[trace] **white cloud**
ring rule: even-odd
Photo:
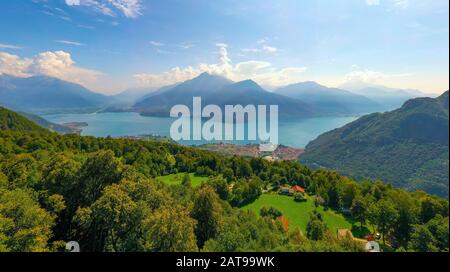
[[[257,41],[257,44],[266,44],[264,43],[268,42],[269,39],[268,38],[264,38],[262,39]]]
[[[249,53],[260,53],[264,52],[265,53],[274,53],[278,52],[278,50],[277,48],[272,46],[265,45],[261,48],[245,48],[241,49],[242,52]]]
[[[28,71],[27,71],[32,62],[32,60],[28,59],[22,59],[19,57],[15,55],[0,51],[0,74],[7,74],[15,76],[22,77],[29,76]]]
[[[253,60],[241,62],[233,65],[228,53],[228,45],[223,43],[216,44],[218,51],[218,61],[214,64],[200,64],[195,67],[191,66],[185,68],[175,67],[165,72],[158,74],[141,73],[134,76],[140,86],[144,86],[159,87],[176,83],[191,79],[204,72],[223,76],[235,81],[239,81],[247,79],[252,79],[265,86],[280,86],[301,81],[302,74],[306,71],[307,67],[289,67],[281,69],[277,69],[269,62]]]
[[[70,17],[62,15],[59,15],[58,17],[63,20],[68,21],[72,21],[72,19]]]
[[[356,70],[349,73],[345,76],[345,81],[348,82],[354,81],[371,82],[371,83],[376,82],[385,77],[387,77],[383,73],[370,70],[367,69],[363,70]]]
[[[263,61],[247,61],[245,62],[241,62],[236,64],[235,69],[236,72],[239,71],[239,74],[243,77],[251,77],[256,75],[264,69],[271,67],[271,63]]]
[[[178,46],[182,48],[183,49],[189,49],[194,47],[195,45],[194,43],[188,42],[184,42],[178,45]]]
[[[22,49],[22,47],[14,45],[6,44],[4,44],[0,43],[0,49]]]
[[[159,49],[161,48],[156,48],[155,51],[160,54],[173,54],[173,52],[165,50]]]
[[[141,11],[142,9],[142,5],[141,0],[65,0],[66,4],[70,6],[83,6],[88,7],[92,9],[105,15],[112,16],[116,16],[116,11],[121,12],[125,16],[130,18],[134,18],[142,15]]]
[[[410,0],[390,0],[390,5],[391,3],[394,7],[395,8],[405,8],[409,6],[410,2]],[[366,4],[370,6],[379,6],[381,2],[381,0],[365,0]]]
[[[344,80],[346,83],[351,82],[356,82],[377,83],[382,83],[387,80],[389,79],[403,77],[408,77],[414,75],[410,73],[394,74],[386,74],[382,72],[373,71],[368,69],[363,69],[365,70],[355,70],[351,72],[346,75]]]
[[[408,7],[410,3],[409,4],[409,0],[393,0],[394,4],[394,5],[396,8],[400,8],[403,9]]]
[[[244,48],[243,47],[242,52],[245,52],[248,53],[246,52],[255,53],[261,52],[261,49],[255,48]]]
[[[274,53],[278,51],[278,49],[274,47],[270,46],[264,46],[263,49],[264,51],[270,53]]]
[[[228,46],[228,44],[224,43],[216,43],[216,46],[219,47],[223,47],[227,48]]]
[[[153,46],[158,46],[156,47],[164,46],[164,43],[159,42],[155,41],[149,41],[149,44]]]
[[[387,11],[398,11],[407,10],[425,14],[428,13],[439,13],[448,11],[449,1],[447,0],[364,0],[365,4],[369,6],[384,6]]]
[[[68,45],[81,46],[85,46],[85,44],[73,41],[61,40],[57,40],[54,42]]]
[[[66,4],[71,6],[74,5],[80,5],[80,0],[66,0]]]
[[[380,4],[380,0],[365,0],[366,4],[370,6],[378,6]]]
[[[72,59],[70,54],[64,51],[48,51],[39,54],[31,58],[24,58],[4,52],[0,52],[0,74],[8,74],[20,77],[27,77],[35,75],[45,75],[81,84],[88,87],[95,86],[99,77],[103,73],[96,71],[76,66],[74,61]]]

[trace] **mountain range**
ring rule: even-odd
[[[322,112],[330,114],[356,114],[374,112],[384,109],[381,105],[362,95],[355,94],[348,91],[336,88],[329,88],[312,81],[307,82],[297,83],[280,88],[275,91],[278,94],[297,99],[310,104],[321,110]]]
[[[340,88],[341,88],[358,95],[362,95],[368,98],[377,103],[382,107],[381,111],[393,110],[401,107],[404,102],[408,100],[413,98],[431,96],[415,89],[405,89],[391,88],[380,85],[365,82],[357,81],[351,81],[341,85]]]
[[[18,111],[38,113],[68,112],[71,111],[91,111],[112,103],[113,98],[102,94],[96,93],[78,84],[73,83],[61,80],[56,78],[44,76],[36,76],[25,78],[16,77],[7,75],[0,75],[0,105]]]
[[[179,84],[174,87],[163,90],[150,96],[135,104],[131,109],[144,115],[168,116],[171,107],[178,104],[187,105],[192,105],[192,97],[202,97],[202,101],[203,105],[210,104],[218,105],[223,109],[225,105],[235,105],[239,104],[245,106],[250,104],[257,105],[279,105],[279,115],[287,117],[311,117],[320,114],[310,105],[299,100],[290,98],[277,94],[269,92],[260,87],[257,83],[251,80],[247,80],[239,82],[233,82],[220,76],[204,73],[199,76],[191,80]]]
[[[370,114],[363,117],[338,129],[323,134],[307,145],[305,151],[300,157],[300,161],[306,165],[329,168],[358,179],[382,180],[397,186],[411,190],[423,190],[429,193],[449,198],[449,95],[448,91],[437,98],[418,98],[409,100],[400,108],[391,112]]]
[[[300,118],[318,116],[361,114],[389,110],[394,108],[408,99],[424,95],[418,91],[390,89],[382,86],[363,84],[347,84],[348,89],[342,88],[329,88],[314,82],[303,82],[280,88],[272,92],[267,91],[253,81],[249,80],[234,82],[221,76],[204,73],[197,77],[187,81],[163,87],[159,89],[150,88],[130,89],[117,95],[109,96],[97,93],[77,84],[46,76],[36,76],[25,78],[16,77],[4,74],[0,76],[0,105],[17,111],[37,114],[50,113],[55,113],[107,111],[134,111],[143,115],[168,116],[172,106],[178,104],[191,105],[193,96],[201,96],[204,104],[215,104],[223,107],[228,104],[233,105],[240,104],[244,106],[250,104],[279,105],[279,117],[287,117]]]

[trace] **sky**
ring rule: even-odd
[[[0,73],[23,77],[46,75],[78,83],[98,92],[114,94],[129,88],[156,88],[193,78],[203,72],[223,75],[235,81],[252,79],[269,90],[282,86],[303,81],[315,81],[331,87],[353,82],[364,82],[398,88],[415,89],[431,93],[440,93],[449,89],[449,0],[443,0],[241,0],[1,0],[0,5]]]

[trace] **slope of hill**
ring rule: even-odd
[[[273,164],[261,158],[228,157],[215,153],[166,141],[140,140],[129,138],[102,138],[30,132],[36,126],[21,116],[5,109],[0,109],[0,213],[8,228],[1,228],[3,252],[42,252],[65,251],[64,242],[58,247],[53,241],[65,241],[66,237],[78,242],[84,252],[267,252],[354,252],[364,252],[362,245],[334,235],[338,229],[350,229],[359,239],[369,233],[369,229],[381,230],[383,245],[386,251],[448,251],[448,201],[425,194],[408,193],[380,182],[372,184],[359,184],[351,179],[329,171],[314,171],[295,162],[279,161]],[[306,192],[290,196],[277,194],[279,186],[301,186]],[[200,230],[208,230],[212,225],[217,231],[216,235],[207,237],[196,228],[201,220],[213,223]],[[364,213],[374,215],[369,225],[358,212],[362,193],[367,207]],[[389,208],[390,227],[386,230],[386,217],[379,212]],[[315,225],[313,234],[301,235]],[[353,207],[347,216],[340,213],[349,207]],[[274,220],[282,216],[282,227]],[[427,246],[422,246],[423,232]],[[204,209],[205,204],[208,208],[206,220]]]
[[[7,130],[22,131],[27,132],[32,131],[45,132],[46,130],[33,122],[30,120],[19,114],[2,107],[0,107],[0,130]]]
[[[42,76],[35,76],[27,78],[22,78],[5,75],[0,75],[0,105],[19,111],[23,111],[36,113],[39,112],[55,112],[81,110],[92,110],[106,105],[111,102],[112,98],[98,93],[93,92],[80,85],[73,83],[50,77]]]
[[[336,88],[329,88],[321,85],[315,82],[305,82],[289,85],[276,90],[278,94],[298,99],[305,102],[313,105],[325,112],[332,114],[351,114],[375,112],[382,109],[381,105],[363,96],[352,93],[348,91]]]
[[[427,192],[448,198],[449,190],[449,123],[448,91],[437,98],[418,98],[407,101],[400,109],[382,114],[378,113],[365,116],[341,128],[325,133],[307,145],[305,153],[301,155],[300,161],[308,165],[319,166],[334,169],[359,179],[379,179],[409,190],[423,190]]]
[[[316,115],[316,113],[312,106],[299,100],[290,98],[269,92],[263,89],[253,81],[249,80],[235,83],[229,80],[219,76],[203,73],[198,77],[180,84],[170,89],[166,89],[156,94],[150,96],[134,105],[133,110],[139,112],[144,115],[168,116],[172,106],[179,104],[190,106],[192,105],[192,97],[197,96],[202,97],[202,101],[203,105],[210,104],[214,104],[224,108],[225,105],[268,105],[278,105],[280,116],[310,117]]]
[[[51,131],[57,132],[61,134],[68,134],[77,133],[77,134],[81,132],[81,130],[76,128],[65,125],[56,124],[49,121],[44,118],[37,115],[32,114],[23,112],[19,112],[19,114],[23,116],[42,127],[47,129]]]

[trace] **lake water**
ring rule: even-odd
[[[112,136],[110,137],[149,135],[170,136],[170,126],[175,119],[167,118],[142,116],[136,113],[128,112],[121,113],[76,114],[65,114],[45,115],[46,120],[56,123],[81,122],[85,122],[89,125],[83,128],[82,135],[89,136],[103,137]],[[318,118],[313,118],[293,120],[279,120],[279,143],[288,146],[303,148],[312,140],[323,133],[342,126],[357,119],[357,117],[322,117]],[[191,142],[182,141],[181,144],[202,144],[207,141],[189,141]],[[234,141],[235,144],[245,144],[252,143],[252,141]]]

